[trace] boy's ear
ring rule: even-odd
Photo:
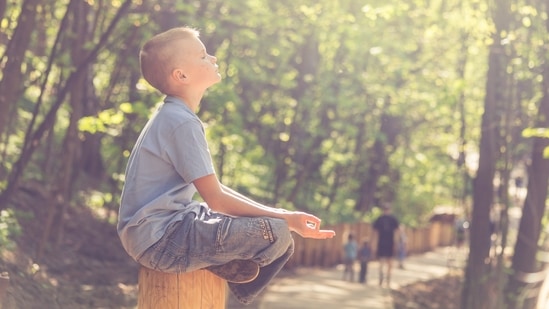
[[[188,80],[188,78],[186,74],[180,69],[176,69],[172,71],[172,75],[171,77],[178,82],[181,82],[186,83]]]

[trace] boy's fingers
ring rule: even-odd
[[[333,238],[335,235],[335,231],[331,230],[319,230],[306,236],[307,238],[320,239],[324,239]]]
[[[321,230],[318,232],[322,235],[328,237],[326,238],[331,238],[335,236],[335,231],[331,230]]]
[[[309,220],[307,220],[306,225],[308,228],[318,230],[320,225],[315,222],[313,222]]]
[[[302,236],[306,238],[320,239],[324,239],[331,238],[335,236],[335,232],[332,230],[320,230],[321,221],[318,217],[309,214],[305,214],[305,217],[303,217],[305,225],[305,229],[302,230]]]

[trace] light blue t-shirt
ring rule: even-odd
[[[355,260],[357,257],[357,243],[353,240],[347,242],[344,247],[345,258],[349,260]]]
[[[190,211],[197,213],[202,206],[192,199],[197,190],[191,182],[206,175],[214,174],[214,168],[205,136],[203,124],[195,113],[191,110],[179,99],[168,96],[144,127],[131,153],[126,169],[124,186],[121,197],[117,230],[122,243],[125,249],[134,259],[138,259],[144,251],[159,240],[170,223],[179,220]]]

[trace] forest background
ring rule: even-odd
[[[224,183],[266,204],[316,213],[327,224],[373,220],[379,206],[388,203],[405,226],[416,227],[426,223],[437,207],[445,206],[471,222],[470,252],[463,288],[462,308],[533,308],[543,282],[547,257],[547,196],[549,168],[546,152],[549,121],[549,5],[546,0],[436,0],[386,1],[331,0],[137,1],[102,1],[0,0],[0,244],[2,253],[14,251],[25,220],[35,223],[41,238],[32,251],[36,262],[63,246],[70,213],[81,208],[113,227],[117,218],[117,209],[128,156],[140,130],[163,97],[139,77],[138,52],[142,43],[153,35],[171,27],[187,25],[198,29],[209,52],[217,57],[223,81],[209,90],[198,113],[204,123],[218,177]],[[509,212],[523,213],[516,233],[508,233]],[[505,250],[498,250],[496,259],[488,259],[493,236]],[[490,303],[487,292],[499,300]],[[29,209],[28,196],[36,198]]]

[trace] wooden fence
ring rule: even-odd
[[[294,237],[295,243],[295,250],[294,254],[287,264],[287,267],[332,267],[342,262],[343,258],[343,246],[347,240],[347,236],[352,232],[359,245],[365,240],[368,240],[375,256],[376,243],[372,236],[372,228],[370,224],[366,223],[357,223],[355,224],[343,224],[325,228],[335,230],[336,235],[333,239],[323,240],[305,239],[297,235]],[[407,239],[407,255],[422,253],[429,251],[437,247],[444,246],[448,246],[454,244],[455,234],[454,223],[434,222],[427,226],[422,228],[406,228],[405,231]]]

